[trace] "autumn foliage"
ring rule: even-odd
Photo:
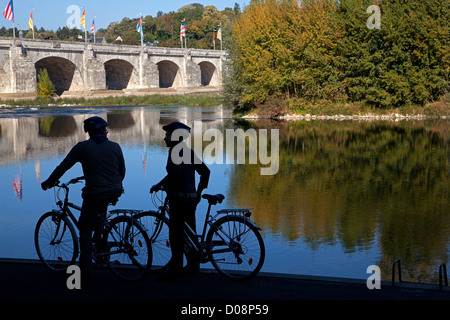
[[[363,0],[253,0],[233,22],[233,44],[230,48],[230,58],[232,62],[231,80],[226,86],[239,96],[238,106],[262,104],[272,99],[300,98],[309,101],[360,101],[382,107],[392,107],[410,104],[423,104],[441,98],[448,90],[448,80],[450,55],[448,47],[449,13],[446,0],[410,1],[387,0],[383,1]],[[371,15],[366,9],[375,3],[381,10],[381,29],[369,29],[366,22]]]

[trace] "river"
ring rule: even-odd
[[[212,174],[207,193],[223,193],[227,199],[214,209],[230,207],[254,208],[252,218],[261,229],[266,247],[266,260],[262,271],[269,272],[365,279],[371,275],[366,269],[374,264],[381,268],[383,280],[390,281],[393,262],[398,259],[402,261],[403,281],[437,283],[439,264],[447,263],[450,250],[449,155],[449,120],[429,121],[347,121],[323,120],[278,122],[274,121],[233,119],[229,111],[220,107],[213,108],[178,106],[156,107],[130,107],[100,108],[66,107],[0,109],[0,258],[37,258],[33,239],[34,227],[41,214],[55,207],[54,191],[41,191],[40,185],[76,143],[87,138],[81,127],[84,119],[93,115],[103,116],[109,123],[109,138],[122,146],[127,168],[124,184],[125,192],[115,208],[154,209],[147,190],[164,176],[167,156],[162,125],[175,120],[182,121],[194,128],[192,144],[208,164]],[[239,144],[233,152],[226,143],[226,131],[238,132],[240,128],[246,133],[254,132],[259,145],[252,152],[249,144],[242,163],[237,163]],[[201,202],[197,211],[197,227],[201,231],[206,204]],[[63,176],[63,181],[82,174],[81,165],[76,165]],[[81,203],[80,184],[71,188],[71,201]],[[262,174],[270,165],[274,171]],[[265,158],[260,152],[267,147]]]

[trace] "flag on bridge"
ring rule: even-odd
[[[10,0],[8,4],[3,13],[3,16],[7,19],[13,22],[14,22],[14,15],[13,6],[13,2],[14,1]]]
[[[80,23],[83,28],[86,29],[86,25],[85,14],[85,10],[84,10],[80,20]]]
[[[92,33],[95,33],[95,20],[93,17],[93,23],[92,21],[91,29],[90,29]]]
[[[136,28],[136,31],[140,33],[141,42],[141,46],[143,46],[143,40],[144,38],[143,31],[142,16],[140,15],[139,17],[138,24]]]
[[[186,34],[185,19],[184,20],[183,18],[182,23],[180,27],[180,42],[182,48],[183,46],[183,36],[185,39],[185,49],[186,47]]]
[[[28,25],[29,29],[33,30],[33,12],[31,12],[31,14]]]
[[[185,23],[185,19],[183,19],[180,29],[180,40],[182,37],[186,37],[186,30]]]
[[[222,36],[221,25],[220,23],[217,33],[217,40],[218,38],[221,42],[222,40]]]
[[[136,29],[137,32],[141,33],[142,27],[142,23],[141,16],[138,21],[138,23]]]

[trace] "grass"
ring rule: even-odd
[[[175,105],[190,105],[213,106],[223,103],[223,97],[219,94],[199,94],[177,95],[163,95],[153,94],[155,95],[132,96],[112,96],[104,97],[82,98],[51,98],[49,99],[39,98],[15,100],[13,99],[0,101],[3,106],[14,107],[37,107],[60,106],[86,106],[90,107],[101,106],[152,106]]]

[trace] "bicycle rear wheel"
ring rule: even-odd
[[[152,246],[152,266],[150,271],[160,271],[166,269],[168,266],[172,256],[169,237],[169,223],[167,217],[163,216],[159,213],[154,211],[144,211],[134,216],[142,225],[147,232]]]
[[[45,266],[52,271],[59,272],[65,272],[68,266],[74,264],[78,254],[78,239],[74,228],[72,224],[67,218],[62,216],[59,212],[51,211],[41,216],[36,225],[34,237],[36,251],[40,259]]]
[[[103,255],[107,260],[108,266],[113,273],[122,280],[131,281],[136,281],[141,279],[146,275],[150,268],[152,263],[152,250],[150,241],[147,234],[139,222],[135,219],[128,216],[118,216],[111,221],[103,236],[103,253],[97,254],[97,258]]]
[[[213,224],[208,232],[206,240],[208,247],[210,260],[214,268],[222,275],[230,279],[245,280],[254,276],[261,270],[265,257],[265,249],[263,240],[256,226],[250,221],[242,217],[230,215],[232,216],[225,216],[219,219]]]

